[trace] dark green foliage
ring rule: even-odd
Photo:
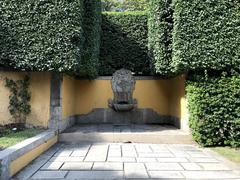
[[[84,33],[83,34],[84,42],[81,65],[80,72],[77,76],[85,76],[96,77],[98,72],[98,68],[99,64],[98,65],[100,42],[101,18],[101,0],[94,0],[88,1],[90,0],[84,0],[84,4],[83,25],[83,29]]]
[[[60,0],[56,1],[50,0],[43,0],[39,1],[33,0],[10,0],[5,1],[0,1],[0,66],[14,68],[19,70],[50,71],[62,72],[80,76],[96,76],[99,46],[99,38],[101,10],[101,5],[100,0],[89,1],[85,0]]]
[[[121,68],[126,68],[138,74],[149,74],[149,63],[147,43],[148,39],[147,21],[147,17],[146,13],[142,12],[125,12],[123,13],[103,13],[102,18],[102,30],[100,52],[100,67],[99,69],[100,75],[111,75],[117,70]]]
[[[103,11],[113,12],[113,11],[117,12],[130,11],[144,11],[148,10],[148,0],[126,0],[122,1],[118,0],[102,0],[102,7]]]
[[[240,0],[191,0],[193,1],[185,0],[176,0],[174,6],[174,17],[173,48],[173,66],[175,71],[182,72],[190,70],[202,70],[206,69],[227,71],[231,69],[239,69],[240,63]]]
[[[173,76],[171,64],[172,58],[172,37],[173,21],[173,17],[172,0],[152,0],[150,1],[149,2],[149,20],[148,24],[149,32],[149,52],[151,59],[151,65],[155,72],[163,76]]]
[[[9,108],[8,106],[9,111],[16,123],[25,123],[26,119],[26,117],[31,111],[30,101],[31,97],[29,90],[29,76],[25,76],[23,80],[18,80],[16,81],[6,78],[6,87],[8,87],[10,91],[9,102]]]
[[[191,127],[194,139],[199,143],[204,146],[221,146],[223,145],[240,146],[240,83],[240,79],[239,74],[238,76],[224,77],[226,76],[216,77],[212,77],[194,76],[190,78],[187,82],[187,89],[188,107],[190,114],[190,127]]]
[[[80,0],[69,1],[61,0],[56,1],[50,0],[44,0],[40,1],[32,0],[14,0],[8,1],[0,1],[0,25],[1,29],[0,50],[0,65],[11,67],[22,70],[33,70],[42,71],[47,70],[63,72],[75,71],[80,63],[80,54],[82,37],[82,4]]]

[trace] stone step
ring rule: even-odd
[[[64,133],[60,134],[59,139],[60,142],[74,143],[87,142],[95,143],[98,142],[119,143],[146,143],[167,144],[192,144],[194,143],[192,139],[191,135],[182,133],[177,133],[177,131],[174,135],[173,133],[167,134],[167,132],[163,133],[132,133],[134,132],[128,133],[106,133],[98,132],[88,133],[78,132],[75,132],[71,133]]]

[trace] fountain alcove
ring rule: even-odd
[[[115,72],[111,78],[111,81],[108,82],[111,83],[111,88],[113,97],[109,98],[107,102],[108,108],[94,108],[90,113],[78,115],[74,116],[76,124],[114,124],[118,125],[135,124],[157,124],[159,125],[164,124],[173,125],[178,128],[180,128],[180,119],[174,116],[164,115],[160,114],[153,109],[148,107],[144,108],[138,108],[138,99],[134,98],[134,94],[136,83],[136,77],[133,76],[131,71],[124,69],[120,69]],[[148,96],[147,94],[144,96]]]

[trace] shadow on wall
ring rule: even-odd
[[[170,79],[169,86],[170,86],[169,100],[170,101],[169,106],[169,114],[180,118],[181,120],[181,128],[188,130],[188,116],[187,105],[187,101],[185,95],[185,83],[186,75],[181,75],[174,78]]]

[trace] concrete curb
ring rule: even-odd
[[[54,131],[48,130],[44,132],[39,134],[39,135],[33,137],[25,140],[21,142],[2,151],[1,150],[0,159],[0,179],[2,180],[6,180],[10,179],[10,165],[13,160],[15,160],[28,152],[34,149],[40,145],[44,143],[55,136],[56,136],[56,132]]]

